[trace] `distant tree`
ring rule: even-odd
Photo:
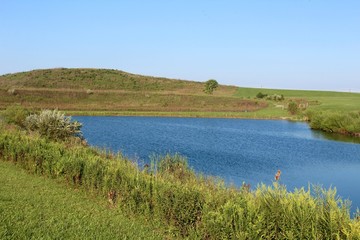
[[[288,105],[288,111],[293,115],[297,113],[298,111],[298,104],[295,102],[290,102]]]
[[[263,92],[259,92],[256,96],[256,98],[262,99],[263,98],[269,95],[265,94],[261,93]]]
[[[212,79],[211,79],[207,81],[206,80],[205,85],[204,92],[208,94],[212,94],[214,90],[218,87],[218,82],[216,80]]]

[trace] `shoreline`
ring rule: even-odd
[[[306,119],[295,116],[291,117],[287,116],[265,116],[260,113],[252,112],[169,112],[147,111],[64,111],[67,115],[72,116],[101,116],[114,117],[118,116],[121,117],[157,117],[180,118],[203,118],[226,119],[238,119],[261,120],[281,120],[297,122],[304,122],[309,123]],[[355,133],[333,132],[329,132],[319,129],[311,129],[320,131],[324,133],[341,136],[354,138],[356,139],[360,138],[360,133]]]
[[[67,115],[74,116],[128,116],[151,117],[167,117],[182,118],[180,117],[189,118],[213,118],[236,119],[243,119],[266,120],[278,120],[301,121],[305,121],[295,117],[277,116],[265,115],[263,113],[253,112],[172,112],[150,111],[85,111],[75,111],[71,110],[69,111],[63,110]]]

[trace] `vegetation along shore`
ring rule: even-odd
[[[189,168],[185,159],[179,155],[154,156],[151,165],[146,165],[142,168],[119,154],[97,150],[87,146],[82,138],[81,123],[75,122],[58,110],[44,110],[40,112],[31,113],[25,109],[16,108],[16,114],[5,114],[1,122],[0,141],[0,169],[2,173],[0,179],[6,183],[1,185],[1,199],[9,199],[0,203],[1,214],[0,231],[1,239],[28,238],[46,236],[50,238],[106,238],[114,233],[121,237],[178,238],[205,239],[360,239],[360,220],[358,211],[354,216],[350,216],[350,203],[338,197],[335,189],[324,190],[319,187],[289,191],[282,185],[280,175],[271,186],[260,185],[254,191],[246,184],[239,188],[225,186],[221,180],[197,174]],[[77,229],[87,223],[99,231]],[[60,208],[66,208],[68,202],[72,207],[65,214]],[[137,231],[133,231],[140,221],[144,223]],[[22,211],[12,203],[18,203]],[[78,225],[73,222],[85,221]],[[30,192],[26,187],[32,188]],[[21,185],[20,189],[14,188]]]

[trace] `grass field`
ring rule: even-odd
[[[139,219],[128,219],[121,213],[119,209],[114,209],[109,207],[106,200],[92,195],[84,191],[67,186],[62,183],[58,183],[54,180],[30,174],[9,162],[0,161],[0,239],[115,239],[164,239],[165,237],[154,226]]]
[[[20,104],[27,108],[34,109],[57,109],[66,111],[70,114],[91,115],[170,116],[187,117],[206,117],[259,118],[270,119],[293,118],[286,109],[287,103],[291,100],[309,102],[309,109],[337,111],[360,111],[360,93],[355,93],[320,91],[290,90],[284,90],[252,88],[219,85],[212,95],[203,93],[204,83],[200,82],[144,76],[128,73],[122,71],[106,69],[61,69],[53,69],[37,70],[0,76],[0,110],[12,104]],[[283,94],[286,100],[282,102],[255,99],[259,92],[267,94]]]
[[[249,88],[238,88],[238,89],[235,95],[239,97],[245,98],[250,96],[256,96],[256,94],[260,92],[268,94],[282,94],[287,99],[301,99],[306,100],[310,102],[310,109],[323,110],[349,111],[360,111],[360,93],[339,92],[325,91],[296,90],[283,90],[271,89]]]

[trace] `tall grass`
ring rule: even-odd
[[[307,115],[310,122],[310,127],[313,129],[324,130],[322,131],[331,132],[345,134],[349,135],[358,136],[360,137],[360,112],[354,112],[342,113],[334,111],[330,112],[331,111],[307,111]]]
[[[334,189],[324,190],[319,188],[314,196],[310,190],[299,189],[289,193],[284,186],[276,182],[271,186],[260,185],[256,190],[252,191],[245,187],[239,189],[233,188],[227,188],[222,184],[209,178],[198,176],[187,167],[185,159],[180,156],[163,156],[152,164],[141,169],[135,164],[119,155],[104,153],[79,145],[67,146],[63,143],[54,142],[35,136],[27,136],[18,132],[9,132],[3,131],[0,135],[0,159],[10,161],[32,173],[64,180],[71,184],[104,197],[108,199],[111,206],[120,209],[130,216],[141,216],[153,221],[157,221],[167,226],[170,235],[181,237],[212,239],[360,239],[360,220],[350,218],[349,204],[338,198]]]

